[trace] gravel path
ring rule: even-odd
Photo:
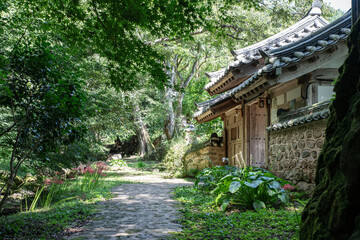
[[[128,169],[123,179],[134,183],[121,185],[113,189],[113,193],[115,197],[108,201],[100,203],[99,210],[94,220],[84,226],[84,231],[73,234],[68,238],[73,240],[90,239],[166,239],[170,232],[177,232],[181,231],[181,226],[175,222],[179,216],[175,205],[176,201],[170,198],[172,189],[178,186],[190,185],[193,184],[181,179],[165,179],[159,174],[150,174],[144,173],[140,175],[138,171]]]

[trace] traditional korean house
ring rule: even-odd
[[[224,123],[223,137],[225,145],[223,155],[228,158],[231,165],[236,165],[235,160],[240,158],[248,165],[266,168],[281,177],[289,180],[303,188],[310,188],[314,181],[317,157],[323,144],[326,121],[329,112],[328,108],[333,94],[333,81],[338,75],[338,69],[344,61],[348,53],[346,40],[351,30],[351,11],[329,24],[321,15],[321,1],[314,1],[313,6],[306,17],[294,25],[269,38],[258,43],[242,49],[233,51],[236,60],[227,67],[218,71],[207,74],[211,81],[204,88],[212,96],[218,95],[210,100],[197,104],[198,110],[194,116],[198,123],[203,123],[220,117]]]

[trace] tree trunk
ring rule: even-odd
[[[360,48],[359,20],[354,27],[348,42],[350,52],[349,56],[339,71],[341,73],[338,81],[335,86],[336,97],[331,107],[331,113],[327,124],[326,135],[326,140],[322,152],[319,157],[316,175],[316,186],[312,198],[307,205],[302,215],[302,222],[300,232],[300,239],[307,240],[312,239],[341,240],[345,239],[356,240],[360,239],[360,138],[360,70],[359,72],[360,61],[359,46]]]
[[[167,116],[165,122],[164,128],[164,132],[168,140],[170,140],[173,138],[175,130],[175,115],[173,103],[174,100],[173,100],[176,95],[176,92],[174,91],[176,76],[175,67],[170,65],[170,61],[168,61],[167,66],[168,64],[168,69],[167,73],[170,78],[169,84],[166,88],[165,100],[165,104],[167,108]],[[177,57],[175,55],[174,62],[176,62]]]
[[[152,143],[146,126],[141,117],[140,112],[140,108],[138,104],[135,104],[133,110],[134,117],[135,121],[136,131],[138,139],[139,145],[139,152],[141,157],[144,157],[146,153],[151,153],[154,149],[154,147]]]
[[[179,93],[178,96],[177,100],[176,117],[175,116],[176,125],[179,126],[183,123],[181,121],[183,105],[184,93]]]

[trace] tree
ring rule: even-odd
[[[140,0],[91,0],[79,1],[67,0],[50,2],[46,0],[24,0],[20,1],[5,1],[4,5],[8,11],[16,9],[30,24],[33,19],[46,19],[40,29],[49,29],[57,34],[58,38],[70,46],[81,50],[85,53],[96,53],[108,60],[106,65],[112,83],[123,90],[130,89],[139,83],[138,74],[150,76],[148,80],[159,86],[163,86],[167,79],[166,74],[163,70],[162,61],[164,57],[157,49],[146,43],[157,38],[167,37],[171,39],[176,37],[191,38],[191,33],[205,27],[210,28],[211,21],[207,20],[216,2],[211,0],[152,0],[148,1]],[[246,7],[256,6],[260,0],[245,0],[240,3]],[[235,0],[224,0],[225,4],[229,5],[238,2]]]
[[[300,238],[305,240],[314,239],[332,239],[336,240],[349,239],[351,240],[360,239],[360,192],[358,191],[360,182],[360,152],[359,148],[360,142],[359,132],[360,126],[360,113],[359,109],[360,97],[360,73],[358,67],[360,64],[360,41],[359,20],[353,28],[348,43],[350,53],[345,62],[339,70],[340,74],[335,86],[336,97],[330,108],[331,112],[328,120],[326,132],[326,140],[322,152],[319,157],[316,175],[316,186],[312,198],[308,203],[302,215],[302,221],[300,234]]]
[[[7,77],[0,79],[0,139],[2,148],[8,148],[12,150],[8,159],[10,175],[5,185],[1,187],[0,193],[4,190],[4,196],[0,202],[0,210],[8,196],[15,177],[21,165],[31,159],[40,158],[47,152],[57,147],[62,143],[69,143],[81,136],[82,130],[80,119],[84,102],[84,96],[79,79],[73,66],[69,65],[69,56],[63,51],[61,46],[55,44],[44,37],[25,39],[14,47],[7,59],[3,73]]]

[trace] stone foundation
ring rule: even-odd
[[[312,191],[314,187],[315,176],[318,157],[322,148],[324,142],[326,123],[326,119],[279,130],[270,132],[269,133],[268,164],[268,169],[276,175],[293,183],[298,186],[298,187],[307,191]]]
[[[220,165],[222,165],[222,159],[225,155],[225,148],[223,147],[216,147],[208,146],[195,151],[190,151],[185,155],[184,159],[184,163],[187,175],[191,176],[193,171],[200,171],[204,169],[205,168]]]

